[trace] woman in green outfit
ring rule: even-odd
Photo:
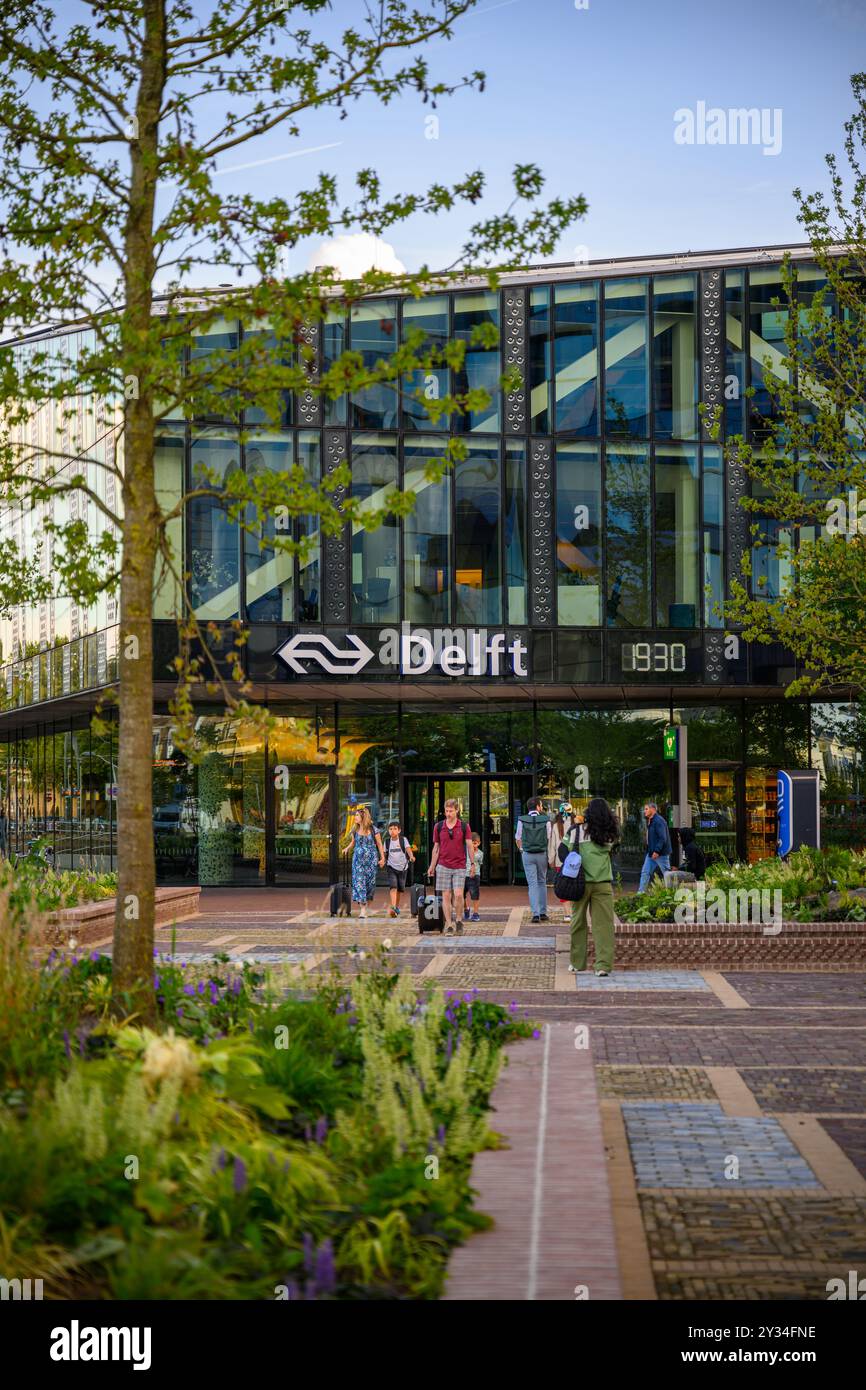
[[[581,972],[586,969],[587,951],[587,914],[589,914],[595,951],[595,974],[600,977],[607,977],[613,968],[614,948],[614,904],[612,882],[611,854],[618,844],[620,831],[617,819],[603,798],[594,798],[589,803],[584,814],[584,839],[577,845],[576,841],[568,846],[579,850],[582,860],[586,883],[583,897],[571,905],[571,963],[568,971]]]

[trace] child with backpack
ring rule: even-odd
[[[465,883],[466,919],[473,922],[479,922],[480,889],[481,871],[484,856],[480,846],[481,842],[479,832],[472,832],[470,844],[467,848],[467,875]],[[474,873],[471,872],[474,865]]]
[[[393,918],[399,916],[401,895],[405,890],[409,863],[415,862],[415,856],[406,838],[403,834],[399,822],[394,820],[389,823],[388,836],[385,847],[385,859],[391,902],[389,916]]]

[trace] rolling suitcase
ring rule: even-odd
[[[441,894],[431,893],[420,898],[417,909],[418,932],[436,931],[443,932],[445,924]]]
[[[422,882],[412,884],[410,890],[410,915],[417,916],[419,904],[424,898],[427,892],[426,885]]]
[[[329,910],[332,917],[343,916],[351,916],[351,908],[352,900],[350,883],[351,879],[351,863],[349,855],[344,855],[342,862],[342,872],[341,881],[331,885]]]

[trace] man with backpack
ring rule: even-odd
[[[540,798],[532,796],[527,802],[527,813],[519,818],[514,841],[521,853],[527,884],[533,923],[548,921],[547,904],[547,873],[551,832],[551,822],[547,816]]]
[[[463,935],[464,885],[467,877],[475,874],[474,858],[471,867],[467,867],[467,852],[471,847],[471,828],[459,818],[457,801],[452,798],[445,801],[444,816],[434,827],[434,844],[428,876],[435,874],[435,892],[441,893],[445,934]],[[455,917],[452,921],[452,897]]]

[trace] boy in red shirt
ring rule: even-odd
[[[432,876],[435,870],[435,890],[442,893],[444,928],[445,934],[463,935],[464,885],[467,874],[467,847],[471,848],[471,827],[459,819],[457,801],[449,798],[445,803],[445,818],[434,827],[434,844],[428,876]],[[474,876],[475,871],[473,855],[469,876]],[[455,920],[452,921],[452,895],[454,902]]]

